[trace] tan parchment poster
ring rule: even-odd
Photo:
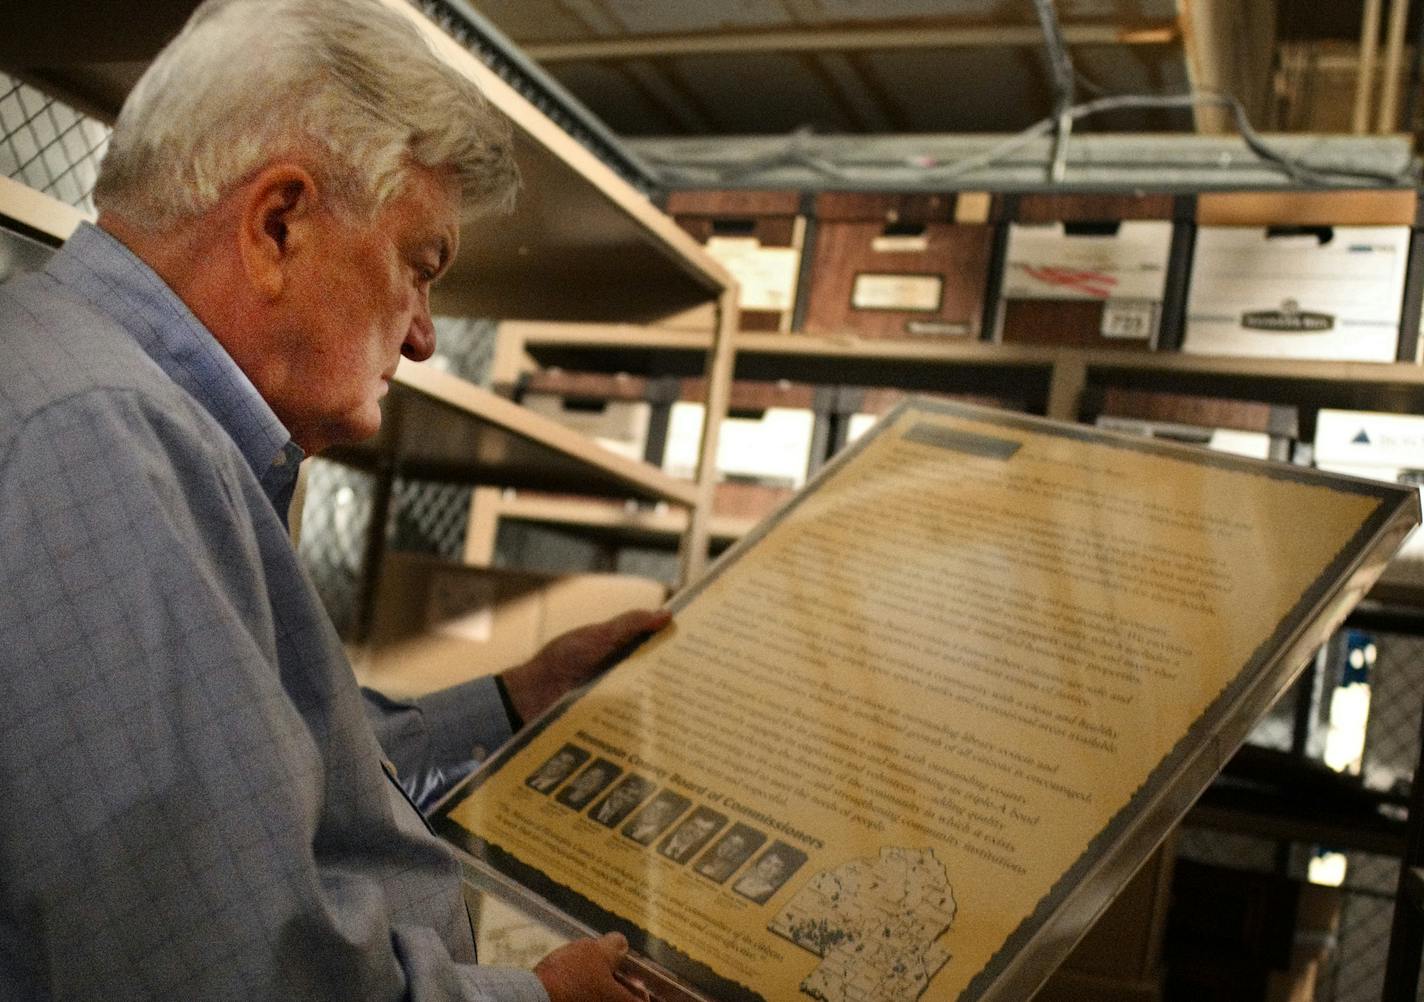
[[[1187,767],[1213,754],[1279,691],[1367,577],[1418,516],[1413,492],[966,407],[915,402],[894,413],[676,605],[674,624],[511,746],[446,804],[439,829],[461,847],[591,926],[626,930],[638,949],[712,998],[876,1002],[994,998],[1005,982],[1031,987],[1066,952],[1064,908],[1099,908],[1105,895],[1079,894],[1093,880],[1122,882],[1211,775]]]

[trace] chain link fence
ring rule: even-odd
[[[77,208],[91,218],[95,215],[92,194],[99,166],[109,141],[110,128],[54,98],[10,76],[0,73],[0,175],[13,179]]]
[[[1345,881],[1341,884],[1338,928],[1324,953],[1326,962],[1315,983],[1314,1002],[1380,1002],[1400,865],[1395,857],[1356,851],[1345,851]],[[1380,634],[1365,637],[1376,645],[1378,656],[1370,675],[1371,699],[1361,774],[1366,784],[1378,790],[1407,790],[1419,755],[1421,709],[1424,705],[1424,638],[1401,634]],[[1177,843],[1178,858],[1225,868],[1266,874],[1275,872],[1300,882],[1308,878],[1308,864],[1317,853],[1337,847],[1282,843],[1255,836],[1184,827]],[[1291,690],[1254,731],[1251,740],[1266,747],[1288,750],[1297,689]],[[1321,680],[1325,703],[1340,674],[1337,662]],[[1338,653],[1345,645],[1333,642],[1331,649]]]

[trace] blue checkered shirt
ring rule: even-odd
[[[293,553],[284,522],[301,454],[276,416],[207,330],[155,274],[108,234],[84,225],[44,270],[0,285],[0,850],[0,1000],[545,999],[531,973],[477,966],[454,859],[392,782],[338,638]],[[395,754],[415,768],[458,770],[476,744],[494,745],[509,734],[493,685],[481,683],[379,715]]]

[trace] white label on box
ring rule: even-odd
[[[1271,438],[1269,434],[1261,432],[1253,432],[1229,429],[1212,429],[1208,443],[1208,447],[1214,450],[1255,459],[1270,459]]]
[[[878,421],[878,416],[872,414],[859,413],[852,415],[847,425],[847,444],[854,442],[871,428]]]
[[[783,311],[791,309],[795,299],[799,254],[794,247],[764,247],[754,238],[713,236],[705,244],[707,251],[730,271],[740,287],[740,304],[743,309]]]
[[[775,486],[800,487],[805,481],[814,430],[815,415],[811,410],[772,407],[758,419],[727,416],[720,425],[716,468],[720,474],[753,480]],[[689,479],[695,476],[703,422],[704,405],[679,401],[672,408],[663,468],[671,475]]]
[[[1383,412],[1322,409],[1318,412],[1314,445],[1316,463],[1324,468],[1324,464],[1424,469],[1424,417]]]
[[[927,234],[900,235],[882,235],[873,239],[871,245],[872,251],[882,253],[923,253],[929,250],[929,238]]]
[[[856,275],[852,292],[852,306],[857,309],[923,312],[937,312],[941,305],[944,280],[938,276],[863,273]]]
[[[550,418],[593,440],[604,448],[630,459],[643,460],[646,449],[652,409],[649,403],[641,401],[609,400],[599,410],[586,410],[568,407],[566,398],[557,394],[529,393],[523,398],[522,403],[525,408]]]
[[[490,641],[493,635],[494,611],[497,595],[494,584],[489,581],[470,578],[464,575],[438,573],[432,576],[426,610],[426,627],[438,635],[482,643]]]
[[[1172,223],[1165,221],[1122,221],[1115,234],[1070,235],[1063,223],[1035,224],[1011,224],[1006,254],[1003,293],[1005,299],[1091,299],[1161,300],[1164,293],[1172,236]]]
[[[1387,362],[1395,360],[1410,232],[1408,227],[1338,227],[1333,228],[1326,242],[1311,234],[1272,238],[1264,227],[1202,227],[1197,235],[1183,352],[1258,357],[1286,357]]]
[[[1115,339],[1150,340],[1156,331],[1160,303],[1148,300],[1111,299],[1104,306],[1100,331],[1102,337]]]

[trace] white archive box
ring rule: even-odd
[[[1391,362],[1396,358],[1411,230],[1405,226],[1343,226],[1253,227],[1202,226],[1197,234],[1182,350],[1191,354]]]
[[[1386,412],[1322,409],[1318,412],[1313,452],[1315,466],[1325,471],[1396,483],[1424,486],[1424,417]],[[1424,534],[1415,529],[1406,540],[1392,562],[1387,577],[1397,579],[1402,575],[1411,580],[1424,580]]]
[[[740,305],[743,309],[785,312],[794,308],[800,259],[800,247],[764,246],[754,237],[713,236],[704,243],[708,253],[731,272],[740,290]]]
[[[523,406],[584,435],[610,451],[634,460],[644,459],[652,416],[652,404],[642,400],[602,400],[595,403],[558,394],[540,393],[527,393],[520,399]]]
[[[1023,300],[1089,301],[1103,304],[1097,335],[1105,338],[1155,341],[1166,287],[1174,223],[1162,220],[1128,220],[1105,229],[1058,222],[1009,224],[1001,303]],[[999,337],[1004,335],[1002,305]]]
[[[788,384],[758,384],[738,382],[734,385],[729,409],[720,426],[717,451],[717,469],[721,477],[785,488],[800,488],[807,480],[815,437],[816,414],[813,405],[814,392],[811,387]],[[690,478],[695,476],[705,413],[704,404],[694,400],[680,400],[672,406],[662,469],[675,476]]]

